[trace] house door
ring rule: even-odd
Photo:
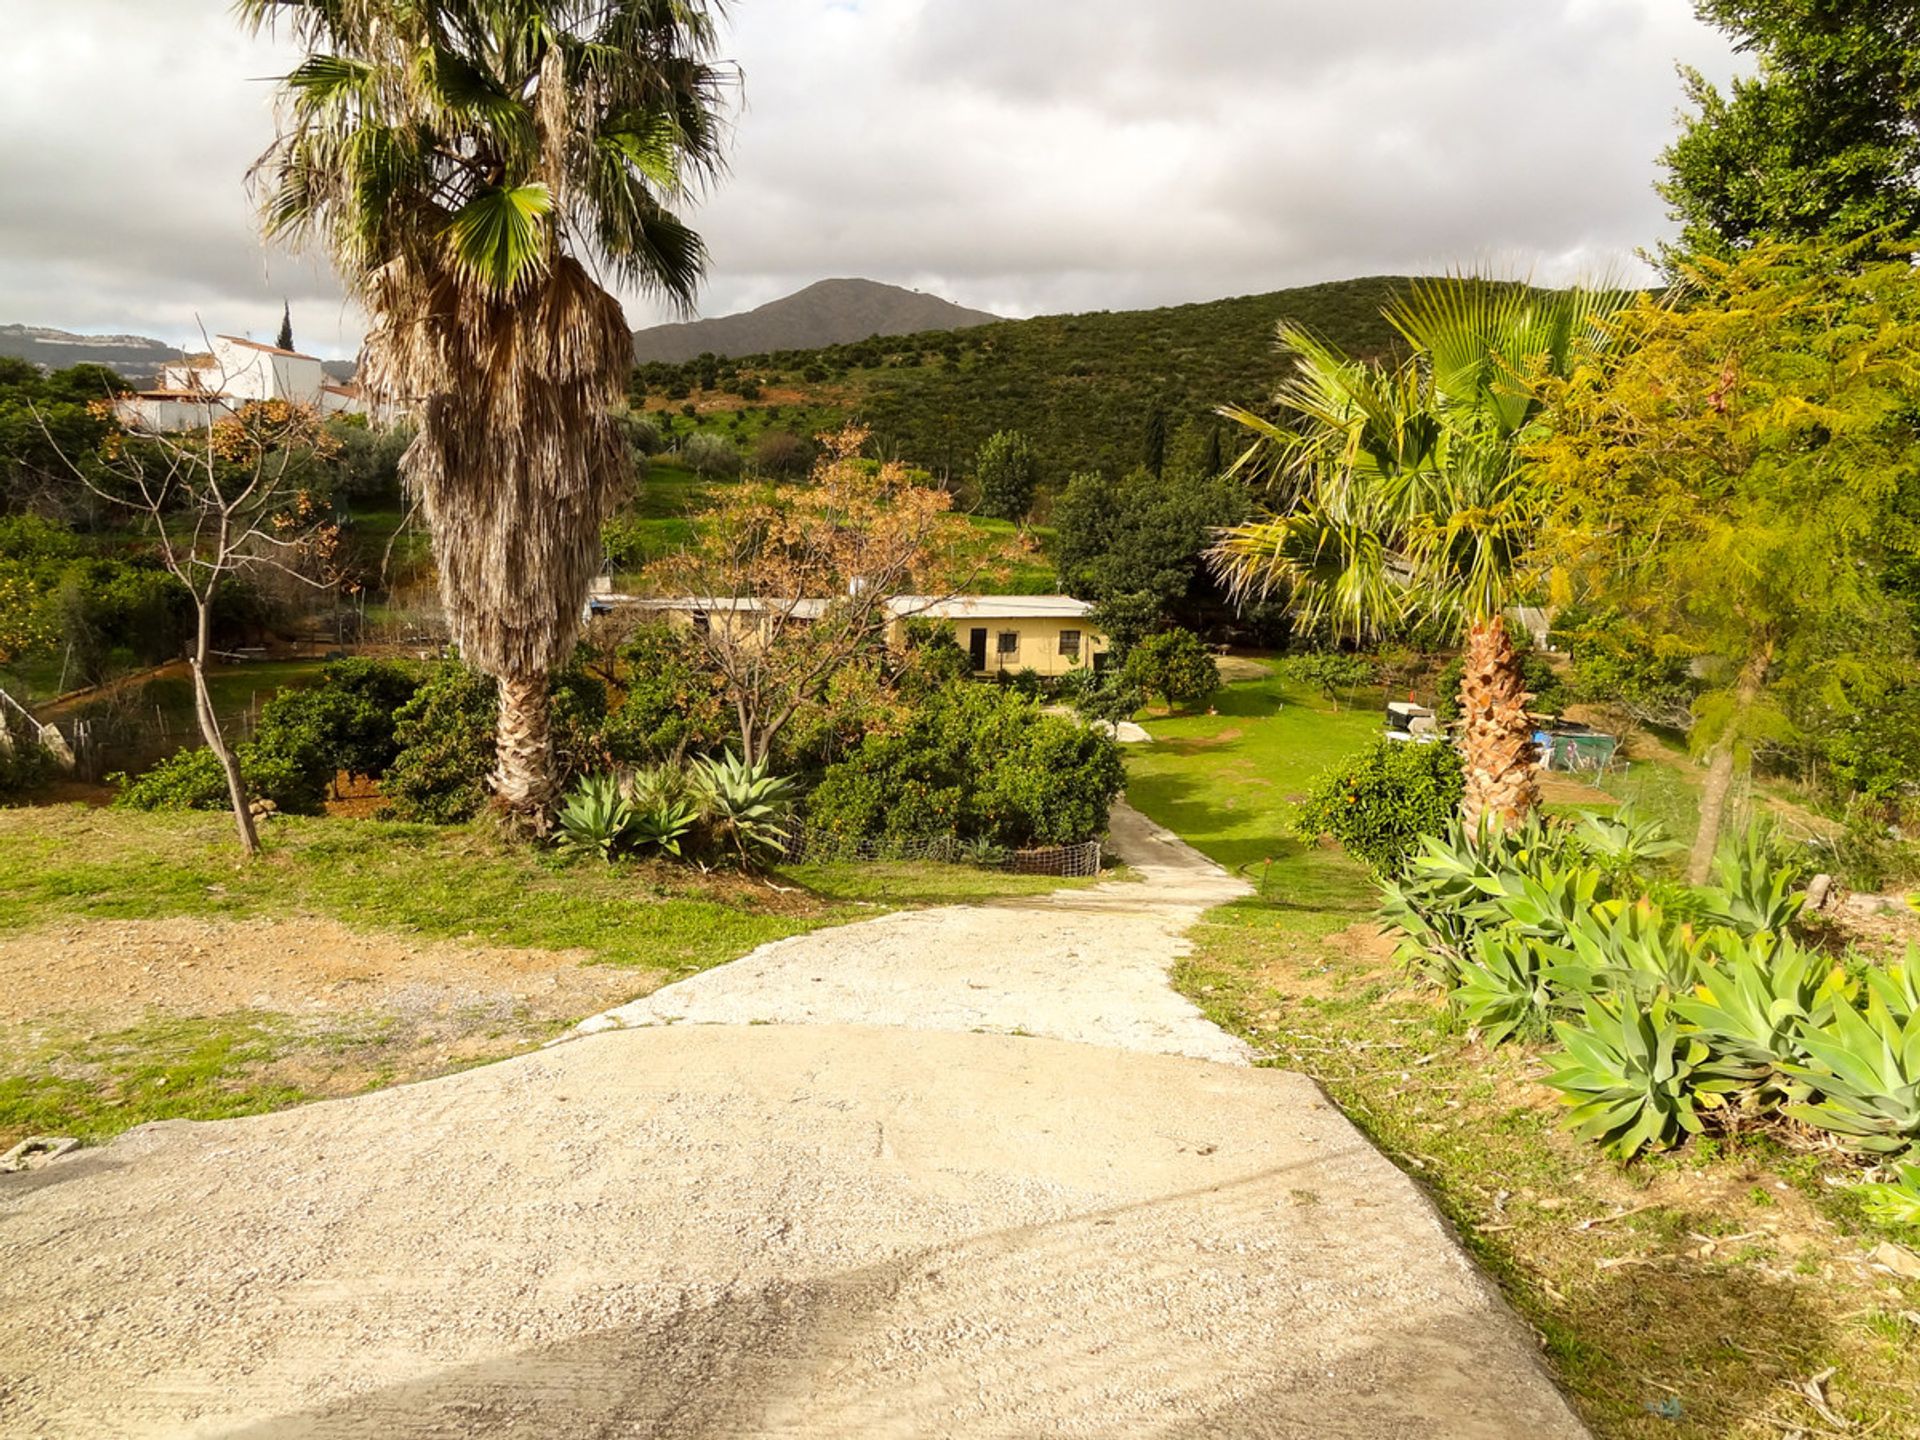
[[[984,628],[971,628],[968,649],[971,669],[976,672],[984,671],[987,667],[988,630]]]

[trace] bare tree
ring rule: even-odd
[[[304,561],[334,553],[338,531],[310,500],[306,481],[336,447],[314,410],[279,400],[245,401],[209,394],[201,401],[197,424],[181,431],[120,433],[109,436],[93,463],[82,464],[67,456],[72,475],[98,498],[138,516],[164,567],[184,587],[194,607],[195,623],[190,663],[201,735],[223,769],[241,845],[249,857],[259,852],[258,836],[237,757],[222,733],[207,679],[216,603],[227,580],[250,569],[271,568],[318,589],[334,582],[324,568],[318,577],[305,572]]]
[[[891,602],[904,593],[950,594],[959,576],[979,567],[947,494],[913,482],[911,474],[895,460],[877,463],[860,458],[867,431],[853,427],[821,438],[822,452],[808,483],[780,486],[741,484],[700,520],[695,542],[653,568],[654,581],[693,603],[697,633],[733,704],[745,761],[764,760],[778,734],[844,667],[880,648],[898,612]]]

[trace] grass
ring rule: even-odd
[[[340,819],[276,818],[266,833],[266,853],[251,866],[238,858],[228,817],[217,814],[139,813],[74,806],[0,811],[0,931],[19,931],[64,918],[143,919],[183,915],[235,918],[316,913],[358,927],[501,945],[580,950],[594,963],[636,966],[682,975],[725,961],[770,940],[864,917],[878,904],[909,905],[1042,892],[1063,882],[956,866],[843,864],[797,867],[777,877],[790,894],[745,881],[718,888],[676,867],[605,866],[502,843],[482,825],[451,827]]]
[[[1130,798],[1142,810],[1261,885],[1258,896],[1214,910],[1190,934],[1195,949],[1175,970],[1175,985],[1272,1064],[1311,1074],[1371,1138],[1428,1192],[1539,1337],[1551,1368],[1599,1436],[1709,1437],[1831,1433],[1796,1387],[1831,1367],[1826,1403],[1870,1434],[1920,1435],[1920,1288],[1871,1273],[1860,1260],[1876,1241],[1810,1160],[1761,1143],[1704,1142],[1624,1168],[1565,1134],[1550,1093],[1537,1083],[1542,1052],[1514,1044],[1489,1052],[1460,1031],[1430,991],[1411,983],[1387,955],[1373,920],[1375,894],[1363,869],[1338,853],[1303,844],[1289,833],[1292,803],[1319,770],[1367,741],[1380,725],[1374,707],[1339,712],[1268,677],[1229,685],[1211,715],[1148,720],[1156,742],[1130,753]],[[1609,791],[1685,825],[1691,786],[1668,766],[1652,761],[1612,779]]]
[[[905,907],[1044,893],[1080,882],[916,862],[808,865],[778,871],[765,882],[737,876],[704,877],[671,865],[608,866],[507,844],[484,826],[436,827],[355,820],[280,818],[267,826],[267,852],[253,864],[241,862],[223,814],[147,814],[76,807],[0,810],[0,934],[75,921],[320,916],[360,929],[434,939],[579,952],[586,963],[633,968],[640,989],[730,960],[768,941]],[[241,1116],[505,1057],[548,1038],[560,1023],[519,1008],[507,1015],[483,1005],[472,1015],[399,1016],[372,1009],[323,1019],[255,1011],[193,1016],[160,1014],[101,1033],[70,1017],[43,1015],[0,1028],[0,1148],[29,1133],[57,1133],[96,1141],[150,1120]]]
[[[169,1119],[211,1120],[263,1113],[312,1098],[308,1088],[262,1073],[288,1052],[290,1028],[284,1016],[243,1013],[211,1018],[162,1017],[97,1036],[63,1029],[33,1031],[0,1065],[0,1138],[53,1133],[96,1143],[137,1124]]]

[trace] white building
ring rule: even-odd
[[[120,419],[128,428],[164,432],[200,427],[248,402],[279,400],[312,408],[323,415],[363,412],[359,388],[329,381],[320,358],[238,337],[214,336],[209,352],[162,365],[154,388],[122,399],[115,404]]]

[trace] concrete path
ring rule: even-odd
[[[995,951],[916,965],[928,997],[921,1013],[837,968],[833,934],[887,976],[904,976],[915,950],[884,936],[956,936],[887,919],[809,938],[806,963],[780,945],[751,956],[738,984],[676,987],[693,1016],[775,1005],[806,1024],[644,1024],[432,1082],[248,1120],[147,1126],[108,1146],[0,1182],[0,1433],[6,1436],[585,1440],[589,1437],[1375,1437],[1575,1440],[1585,1434],[1539,1367],[1533,1341],[1467,1260],[1424,1198],[1301,1076],[1151,1050],[1245,1057],[1205,1034],[1163,980],[1183,923],[1235,883],[1143,827],[1123,838],[1143,878],[1034,905],[981,908]],[[1022,1004],[1055,1031],[1078,1029],[1104,1043],[967,1032],[1015,1023]],[[901,1024],[838,1024],[863,993]],[[1110,964],[1099,915],[1125,937]],[[1036,942],[1044,953],[1031,981],[1020,963]],[[1158,943],[1159,989],[1144,956]]]
[[[1189,948],[1183,934],[1207,909],[1248,893],[1250,888],[1124,804],[1111,817],[1111,845],[1135,873],[1130,879],[1028,899],[899,913],[861,924],[784,939],[582,1023],[580,1032],[670,1023],[838,1023],[968,1032],[1019,1033],[1241,1064],[1250,1058],[1244,1045],[1206,1020],[1168,981],[1169,963]]]

